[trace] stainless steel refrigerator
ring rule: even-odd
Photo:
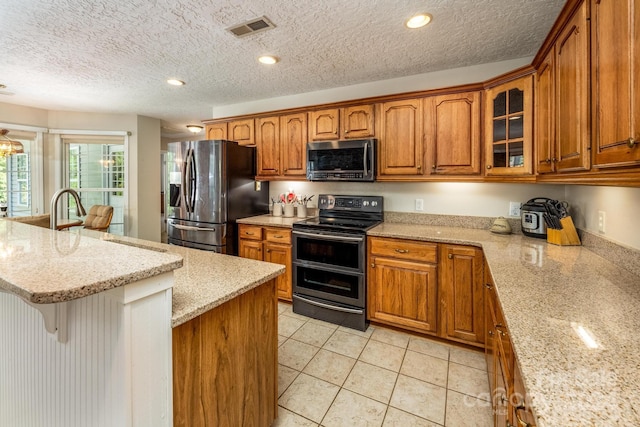
[[[240,146],[236,142],[220,140],[205,140],[169,143],[167,159],[168,190],[167,201],[167,227],[168,243],[233,255],[237,255],[237,219],[268,213],[268,182],[255,182],[256,160],[255,147]]]

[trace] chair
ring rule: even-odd
[[[107,231],[113,216],[113,207],[108,205],[93,205],[90,209],[87,215],[83,224],[83,228],[92,230],[101,231]]]

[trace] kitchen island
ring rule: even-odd
[[[84,230],[60,232],[8,221],[0,221],[0,305],[0,361],[0,425],[26,426],[73,425],[113,425],[154,426],[171,425],[175,414],[191,415],[173,406],[192,391],[191,386],[178,393],[173,378],[193,378],[183,372],[196,372],[182,350],[196,348],[192,343],[176,342],[176,330],[187,325],[193,331],[192,322],[203,322],[204,317],[227,322],[239,313],[240,299],[259,296],[267,308],[256,310],[258,319],[277,322],[277,311],[272,279],[282,272],[281,266],[196,251]],[[222,332],[210,338],[221,347],[217,355],[227,356],[238,348],[231,345],[234,338],[241,337],[252,325],[241,323],[230,325],[209,323],[202,331]],[[225,376],[230,389],[234,389],[236,370],[217,370],[221,361],[208,359],[210,371]],[[258,390],[271,405],[275,418],[276,385],[271,391]],[[276,328],[270,328],[273,339],[264,339],[276,359]],[[276,384],[276,362],[261,374]],[[248,348],[255,344],[240,340]],[[241,392],[253,389],[244,386]]]

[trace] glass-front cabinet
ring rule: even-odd
[[[494,176],[532,175],[532,120],[533,106],[532,101],[533,79],[531,75],[487,89],[486,103],[485,146],[486,150],[485,159],[486,167],[485,171],[487,176]]]

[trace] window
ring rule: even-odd
[[[12,133],[11,138],[20,141],[24,147],[24,153],[16,154],[6,157],[0,157],[0,206],[6,207],[6,215],[11,217],[18,216],[28,216],[32,215],[32,192],[31,147],[33,140],[28,138],[29,135],[25,133],[20,133],[22,137],[16,138]]]

